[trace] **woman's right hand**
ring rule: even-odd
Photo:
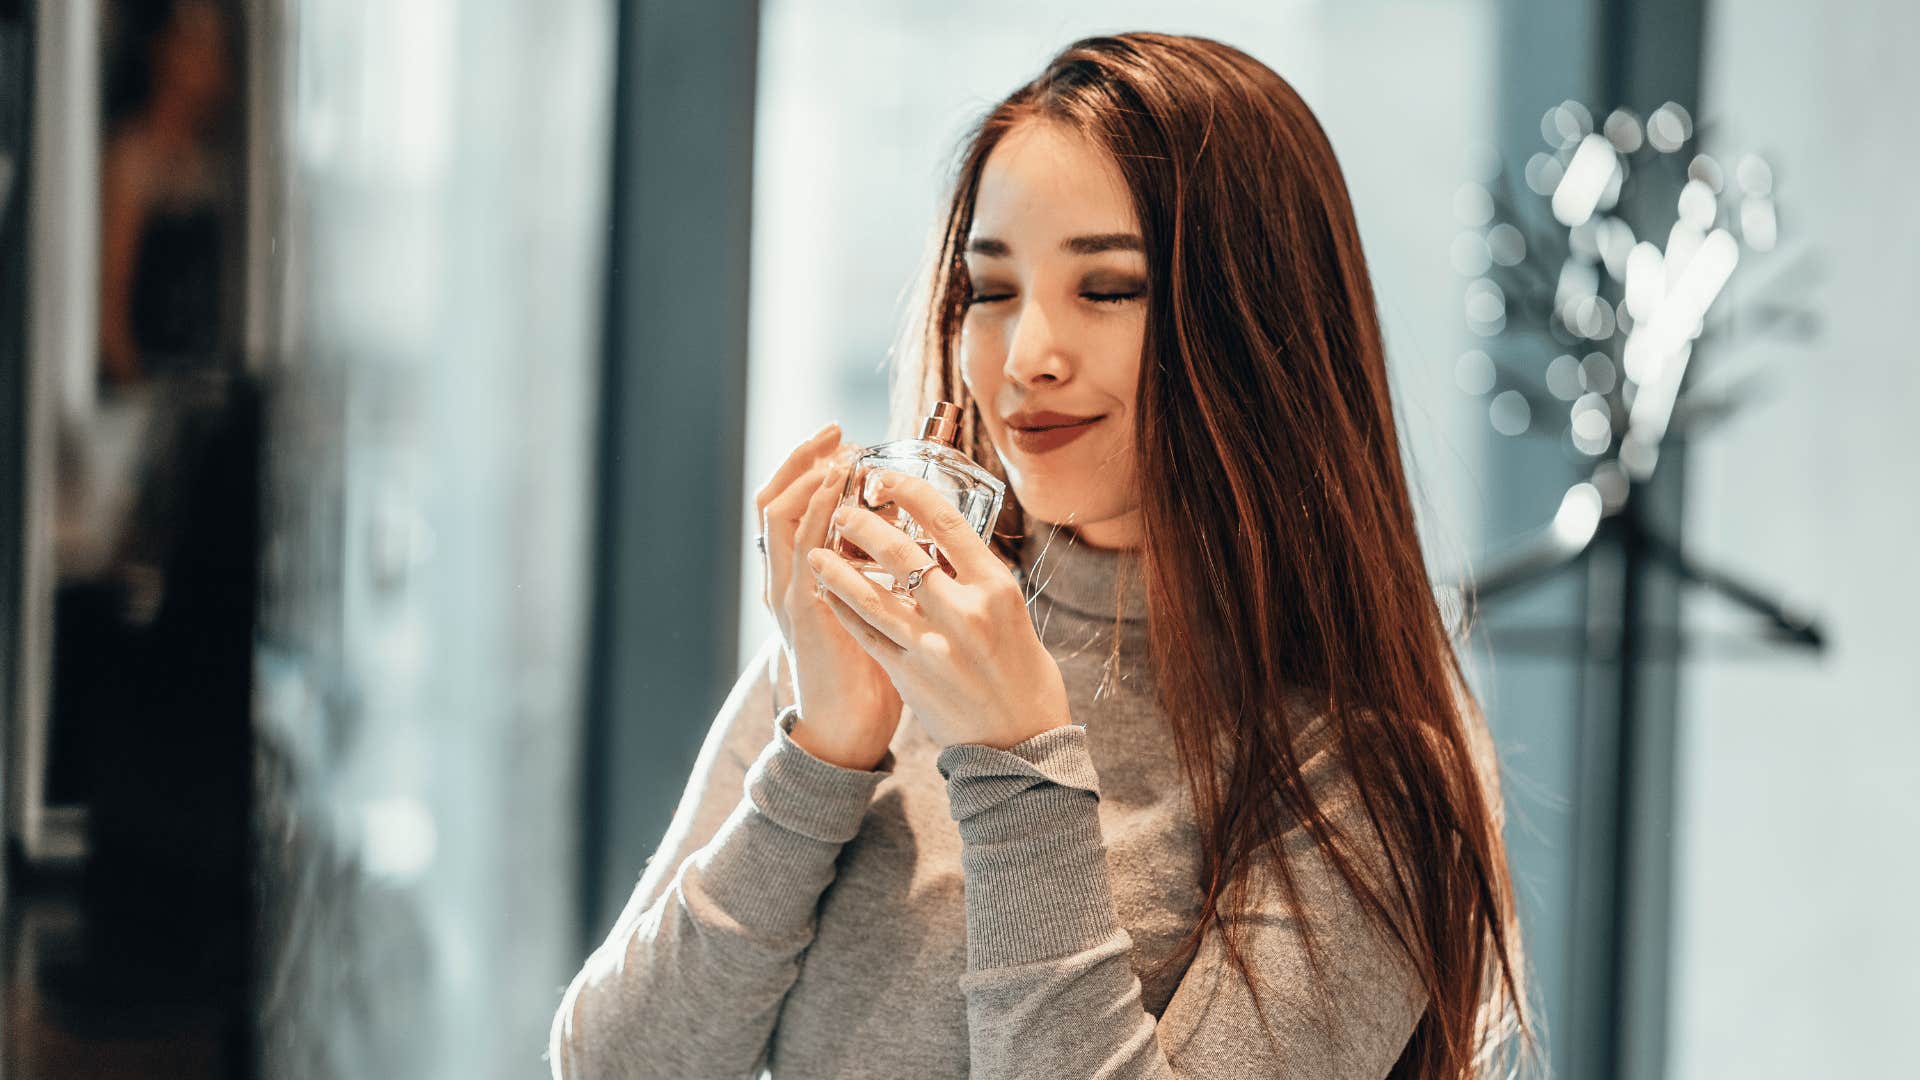
[[[790,730],[791,739],[819,759],[848,768],[871,770],[884,758],[901,718],[902,702],[887,673],[847,634],[816,589],[813,573],[804,561],[807,551],[825,544],[830,519],[846,476],[849,454],[837,424],[829,424],[797,447],[755,497],[767,554],[762,600],[776,619],[792,671],[802,719]]]

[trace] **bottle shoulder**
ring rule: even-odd
[[[1004,482],[955,448],[943,443],[917,439],[904,439],[876,445],[867,449],[855,459],[855,468],[888,468],[925,477],[941,473],[987,486],[997,491],[1004,490]]]

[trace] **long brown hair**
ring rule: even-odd
[[[963,142],[946,219],[937,229],[893,389],[895,435],[940,399],[965,403],[956,344],[971,287],[963,254],[984,163],[1010,129],[1030,120],[1064,124],[1109,152],[1124,176],[1144,235],[1151,290],[1134,434],[1145,540],[1140,552],[1158,688],[1202,828],[1204,901],[1201,916],[1170,963],[1190,964],[1210,923],[1259,1002],[1261,982],[1242,954],[1251,873],[1263,852],[1277,856],[1289,821],[1303,827],[1379,924],[1404,950],[1428,992],[1428,1006],[1391,1076],[1444,1080],[1512,1070],[1517,1035],[1534,1042],[1491,746],[1422,561],[1396,429],[1377,311],[1349,195],[1327,135],[1289,83],[1244,52],[1203,37],[1134,33],[1080,39],[984,116]],[[1302,694],[1328,722],[1392,871],[1388,882],[1360,872],[1354,843],[1309,797],[1294,743]],[[1011,491],[993,544],[1011,562],[1028,522]],[[975,408],[959,447],[999,472]],[[1284,858],[1271,859],[1297,923],[1310,927]]]

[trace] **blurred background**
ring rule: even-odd
[[[1376,286],[1434,581],[1477,584],[1484,607],[1467,649],[1503,758],[1509,844],[1555,1077],[1902,1075],[1920,989],[1920,680],[1916,646],[1920,370],[1906,327],[1920,284],[1920,153],[1911,137],[1920,7],[1878,0],[1825,9],[1778,0],[1380,0],[1148,3],[549,0],[0,0],[0,704],[4,742],[4,1077],[519,1077],[545,1075],[545,1033],[564,985],[607,929],[665,827],[714,712],[773,623],[759,605],[751,495],[793,444],[831,418],[862,443],[887,438],[887,359],[967,124],[1077,36],[1138,28],[1197,33],[1236,44],[1282,73],[1318,113],[1346,170]]]

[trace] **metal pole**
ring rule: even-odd
[[[57,434],[62,423],[84,427],[92,411],[98,319],[99,10],[97,0],[38,0],[35,13],[35,79],[29,174],[23,472],[20,525],[22,564],[14,694],[12,824],[27,860],[74,859],[84,855],[84,811],[44,806],[45,772],[49,757],[54,599],[58,571],[55,556]]]

